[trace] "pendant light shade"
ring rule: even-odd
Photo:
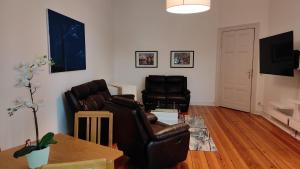
[[[181,14],[187,14],[204,12],[209,10],[210,8],[210,0],[166,0],[167,12]]]

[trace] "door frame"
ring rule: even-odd
[[[258,23],[250,23],[252,24],[248,24],[233,26],[218,28],[217,52],[216,64],[216,87],[215,100],[216,106],[221,106],[221,100],[220,102],[221,92],[221,62],[221,54],[222,34],[223,32],[239,30],[244,29],[254,29],[255,35],[254,43],[253,60],[252,70],[253,69],[252,75],[251,88],[250,109],[250,113],[256,113],[256,108],[257,92],[256,94],[258,84],[259,66],[259,32],[260,24]]]

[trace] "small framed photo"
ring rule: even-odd
[[[194,51],[171,51],[170,55],[170,67],[173,68],[194,68]]]
[[[135,54],[135,67],[138,68],[157,68],[158,66],[158,51],[136,51]]]

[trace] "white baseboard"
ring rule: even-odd
[[[298,140],[300,140],[300,133],[298,132],[296,136],[295,134],[295,130],[294,130],[290,128],[284,124],[273,118],[268,114],[264,112],[263,112],[259,115],[261,116],[270,122],[284,131],[290,135]]]

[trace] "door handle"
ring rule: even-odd
[[[248,78],[251,79],[252,77],[252,70],[248,72]]]

